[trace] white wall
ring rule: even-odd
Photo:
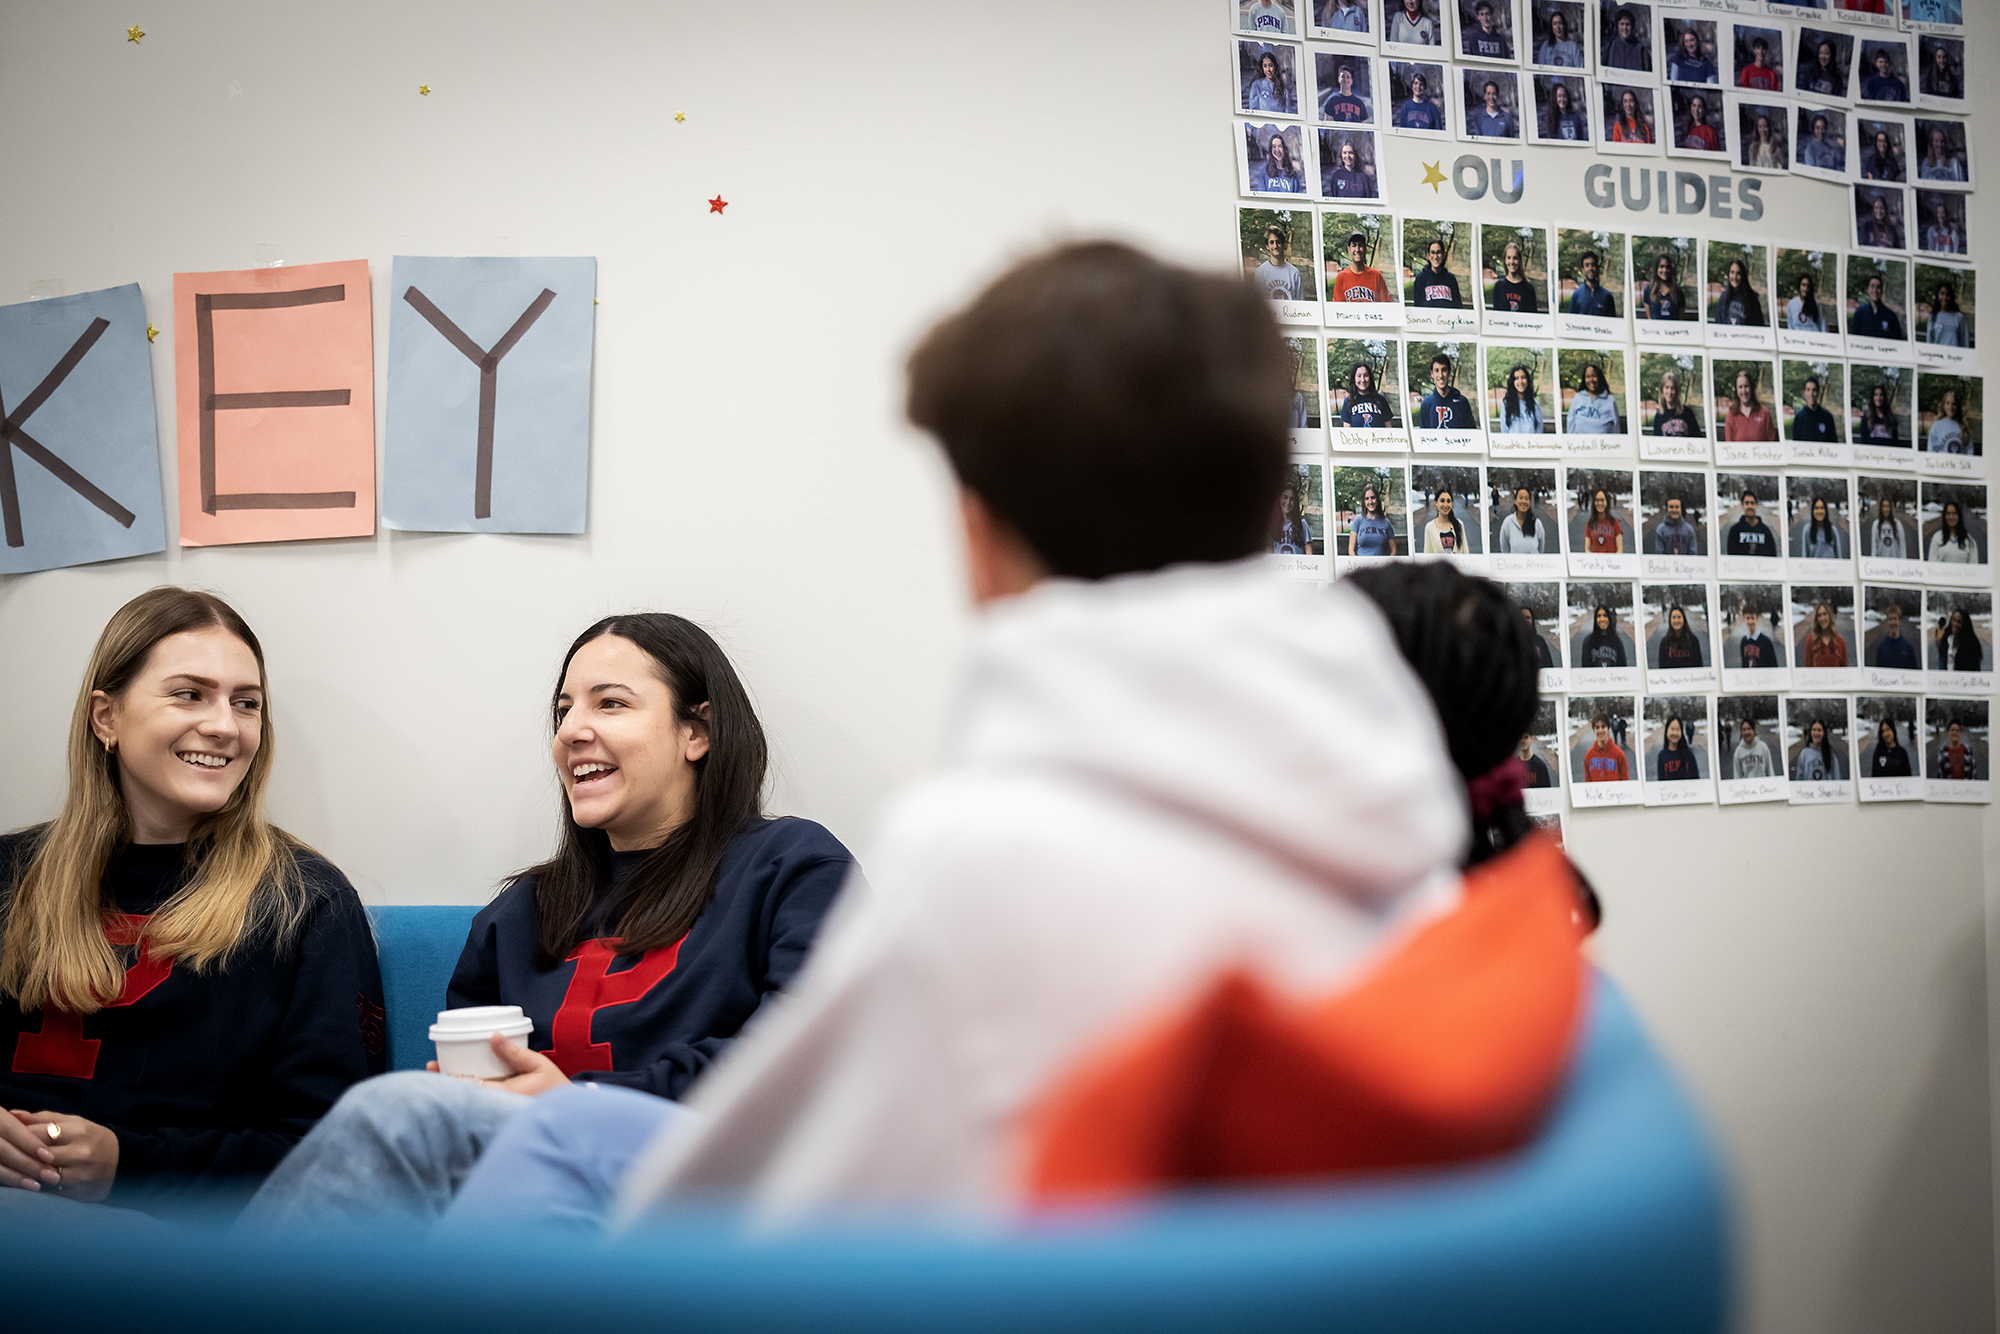
[[[282,756],[273,792],[277,817],[337,860],[371,901],[476,901],[549,844],[555,796],[540,721],[561,648],[593,618],[633,606],[679,610],[714,629],[751,685],[777,746],[776,808],[815,817],[856,843],[883,793],[928,764],[965,622],[945,475],[899,417],[899,362],[914,334],[1011,256],[1057,235],[1111,231],[1189,259],[1230,262],[1233,207],[1224,0],[824,6],[162,3],[141,14],[95,2],[0,1],[0,146],[8,197],[0,301],[140,281],[154,322],[171,334],[171,273],[253,265],[367,257],[374,271],[379,376],[392,254],[595,254],[600,261],[591,533],[576,539],[420,535],[198,551],[0,580],[0,677],[8,686],[0,829],[48,817],[60,799],[62,736],[82,663],[102,620],[126,597],[163,580],[213,587],[239,604],[269,648]],[[1986,913],[1995,822],[1980,809],[1880,808],[1603,811],[1574,819],[1571,841],[1609,905],[1598,957],[1627,986],[1714,1120],[1738,1173],[1747,1230],[1749,1327],[1760,1330],[1969,1329],[1993,1324]],[[1776,180],[1760,235],[1844,245],[1836,187]],[[1491,216],[1585,220],[1580,157],[1531,150],[1524,200]],[[1395,202],[1429,207],[1412,151],[1396,150],[1387,166]],[[172,339],[154,346],[163,443],[172,444]],[[1975,253],[2000,254],[2000,227],[1975,211]],[[2000,34],[1992,7],[1972,3],[1975,48]]]

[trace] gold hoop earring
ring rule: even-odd
[[[106,755],[110,756],[115,754],[115,740],[108,739],[103,742]]]

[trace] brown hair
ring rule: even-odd
[[[90,724],[93,693],[119,696],[131,686],[159,642],[175,634],[219,627],[243,642],[256,659],[265,697],[260,716],[260,744],[243,779],[222,809],[196,822],[187,848],[193,874],[148,920],[143,939],[148,953],[201,971],[223,962],[250,937],[270,935],[281,946],[297,931],[308,906],[296,855],[304,846],[265,821],[262,805],[274,757],[274,741],[262,647],[243,619],[218,596],[174,587],[160,587],[136,597],[111,617],[93,650],[73,712],[68,743],[68,788],[60,815],[25,841],[7,902],[4,938],[0,938],[0,990],[27,1012],[50,1005],[78,1014],[91,1013],[119,997],[127,962],[108,940],[102,919],[102,878],[111,860],[131,839],[131,820],[120,789],[117,756],[100,745]]]
[[[938,438],[959,482],[978,497],[1057,575],[1098,578],[1188,561],[1227,561],[1264,547],[1288,461],[1293,359],[1263,299],[1239,280],[1167,265],[1127,245],[1103,241],[1068,244],[1020,263],[928,333],[909,358],[909,419]]]

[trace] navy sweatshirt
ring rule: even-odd
[[[383,995],[373,936],[358,895],[338,869],[312,852],[300,852],[300,863],[311,908],[288,950],[249,940],[224,963],[200,974],[178,963],[131,962],[120,1002],[80,1018],[58,1012],[22,1012],[11,998],[0,999],[0,1107],[79,1115],[115,1133],[120,1161],[108,1203],[163,1213],[204,1201],[217,1186],[247,1193],[307,1133],[348,1086],[386,1069]],[[185,845],[130,845],[115,856],[102,881],[105,912],[148,917],[189,878]],[[0,887],[10,901],[17,863],[37,831],[0,837]]]
[[[643,853],[613,853],[613,882],[585,941],[547,972],[534,967],[540,922],[533,875],[515,880],[476,916],[448,990],[447,1006],[518,1005],[535,1024],[527,1045],[548,1055],[571,1078],[619,1085],[677,1099],[728,1046],[766,997],[786,986],[800,968],[822,921],[854,863],[850,853],[822,826],[803,819],[785,818],[754,821],[728,845],[718,868],[714,897],[682,940],[637,956],[612,954],[620,916],[618,891]]]

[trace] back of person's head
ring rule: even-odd
[[[1265,548],[1288,459],[1294,361],[1263,298],[1238,278],[1174,267],[1121,243],[1098,241],[1068,244],[1020,262],[928,333],[910,356],[907,410],[912,421],[938,438],[959,483],[1017,535],[1052,574],[1093,579],[1187,562],[1222,562]]]
[[[1422,562],[1376,566],[1355,572],[1346,579],[1375,602],[1387,618],[1400,650],[1429,693],[1440,719],[1452,762],[1466,782],[1472,807],[1473,844],[1467,861],[1475,863],[1510,847],[1532,829],[1517,792],[1489,794],[1489,776],[1513,759],[1522,737],[1531,729],[1539,697],[1539,660],[1531,627],[1502,588],[1491,581],[1465,575],[1446,562]]]

